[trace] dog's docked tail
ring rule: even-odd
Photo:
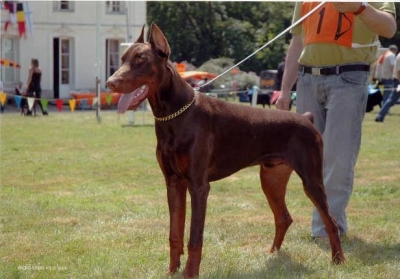
[[[311,122],[312,123],[314,123],[314,118],[311,112],[306,112],[302,114],[304,116],[308,118]]]

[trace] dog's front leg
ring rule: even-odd
[[[175,273],[180,266],[180,258],[184,251],[184,241],[183,243],[184,235],[185,220],[186,210],[186,198],[187,186],[185,180],[179,180],[174,177],[169,179],[167,183],[167,190],[168,202],[170,217],[170,233],[169,237],[170,247],[170,258],[169,273],[171,274]]]
[[[191,220],[190,235],[188,247],[188,258],[185,269],[183,275],[184,278],[196,278],[199,274],[203,242],[203,237],[205,221],[207,201],[208,196],[210,188],[209,182],[198,185],[191,185],[189,189],[191,197],[191,203],[192,213]]]

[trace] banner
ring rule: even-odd
[[[20,69],[21,68],[20,64],[9,59],[0,59],[0,64],[7,67],[11,67]]]
[[[23,35],[25,39],[28,32],[31,36],[33,33],[33,25],[32,12],[29,1],[4,1],[4,6],[7,11],[8,9],[9,19],[5,23],[4,27],[4,31],[7,32],[8,28],[9,28],[10,24],[17,24],[20,39]]]
[[[15,104],[18,109],[21,108],[22,103],[23,99],[25,100],[28,105],[30,111],[33,107],[35,101],[40,102],[44,111],[46,111],[50,101],[54,103],[59,111],[61,112],[63,107],[64,103],[68,101],[69,107],[72,112],[76,109],[77,106],[84,110],[88,108],[92,108],[99,105],[99,98],[95,97],[87,99],[85,98],[79,99],[73,98],[75,99],[45,99],[41,98],[29,97],[23,95],[19,95],[3,92],[0,91],[0,101],[3,105],[6,102],[7,98],[13,98]],[[114,101],[118,102],[118,98],[115,101],[113,98],[111,95],[105,96],[108,105],[112,105]],[[79,103],[80,100],[80,105]]]

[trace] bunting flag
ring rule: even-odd
[[[94,97],[92,102],[92,106],[94,107],[97,106],[99,98],[98,97]]]
[[[0,99],[1,105],[4,105],[6,101],[7,95],[3,92],[1,92],[0,95]]]
[[[4,105],[8,98],[13,98],[15,105],[17,109],[21,108],[22,103],[23,99],[26,100],[27,105],[30,111],[34,106],[35,102],[40,102],[44,111],[46,111],[50,101],[54,102],[58,110],[61,112],[63,108],[64,102],[68,102],[70,110],[74,112],[78,105],[84,111],[91,103],[94,107],[98,102],[99,98],[95,97],[87,99],[88,98],[76,99],[77,98],[71,99],[45,99],[41,98],[29,97],[21,95],[12,94],[0,91],[0,104]],[[110,94],[110,98],[106,98],[108,104],[111,105],[113,100]],[[78,99],[81,103],[77,105]]]
[[[29,110],[32,110],[33,107],[35,102],[35,98],[31,97],[27,97],[28,104]]]
[[[15,95],[14,97],[15,103],[18,109],[22,106],[21,105],[22,97],[19,95]]]
[[[87,99],[81,99],[81,108],[83,111],[86,107],[87,101]]]
[[[5,23],[4,30],[7,31],[8,27],[10,24],[14,24],[17,22],[16,17],[16,5],[15,1],[5,1],[4,4],[5,9],[9,11],[9,18]]]
[[[106,101],[108,105],[111,105],[112,98],[111,94],[107,94],[109,95],[106,95]]]
[[[41,99],[40,101],[42,105],[43,110],[46,111],[47,111],[48,101],[47,99]]]
[[[69,99],[69,103],[70,109],[73,113],[74,112],[76,104],[76,100],[75,99],[71,99],[70,101]]]
[[[60,113],[62,110],[63,104],[63,100],[59,99],[56,100],[56,105]]]
[[[20,69],[21,67],[21,65],[11,60],[7,59],[0,59],[0,64],[7,67],[11,67]]]
[[[18,26],[19,35],[20,37],[24,36],[26,38],[25,18],[25,15],[23,7],[23,3],[17,3],[17,12],[16,14]]]

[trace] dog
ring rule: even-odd
[[[309,113],[302,115],[288,111],[257,108],[241,104],[235,104],[220,100],[195,91],[186,81],[182,79],[169,58],[171,51],[167,40],[160,28],[152,22],[148,42],[144,42],[144,25],[139,38],[121,55],[122,65],[107,81],[107,87],[114,92],[122,93],[118,106],[118,113],[123,113],[129,108],[135,108],[147,98],[155,118],[155,132],[157,140],[156,156],[166,182],[170,221],[170,231],[169,235],[170,251],[169,273],[174,274],[180,268],[180,258],[184,251],[184,237],[187,191],[190,195],[192,210],[187,262],[182,274],[184,278],[193,278],[199,276],[208,193],[210,189],[210,182],[222,179],[246,167],[260,165],[261,186],[274,215],[276,231],[270,252],[279,250],[292,220],[285,201],[287,183],[293,170],[297,173],[303,182],[304,190],[322,216],[329,235],[333,263],[340,264],[346,261],[341,246],[337,224],[329,213],[324,189],[322,173],[322,138],[312,123],[313,116]],[[246,137],[248,145],[241,144]]]
[[[376,88],[370,87],[370,88],[368,96],[366,108],[366,112],[370,112],[373,111],[374,107],[378,104],[381,109],[382,105],[382,101],[383,99],[382,94],[380,90]]]

